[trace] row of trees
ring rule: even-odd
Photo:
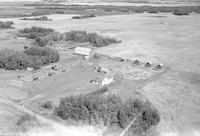
[[[51,6],[39,6],[39,5],[35,8],[46,11],[57,10],[61,10],[72,13],[81,14],[89,14],[91,13],[99,15],[106,15],[110,13],[114,14],[125,13],[125,12],[130,13],[142,13],[147,12],[151,13],[166,12],[170,12],[172,13],[176,11],[181,12],[187,12],[188,14],[193,12],[198,13],[200,13],[200,7],[198,6],[125,6],[99,5],[87,6],[89,5],[76,5],[60,6],[53,5]],[[78,17],[76,16],[75,18],[80,18],[80,16]]]
[[[100,35],[96,33],[89,33],[85,31],[72,31],[64,33],[60,33],[56,32],[55,31],[54,29],[50,29],[37,27],[33,27],[31,28],[26,28],[22,30],[19,31],[19,36],[23,36],[28,38],[30,39],[34,39],[35,46],[36,45],[41,46],[45,46],[49,44],[50,42],[67,41],[81,43],[88,42],[92,44],[97,47],[98,47],[109,46],[107,45],[122,42],[114,38],[112,38],[105,36]]]

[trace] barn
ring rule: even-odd
[[[74,51],[74,55],[75,54],[86,56],[93,56],[95,54],[93,50],[89,48],[77,47],[76,47]]]

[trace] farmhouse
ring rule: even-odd
[[[75,54],[86,56],[93,56],[95,54],[93,50],[89,48],[77,47],[76,47],[74,51],[74,55]]]

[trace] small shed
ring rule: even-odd
[[[74,55],[75,54],[86,56],[93,56],[95,54],[93,50],[89,48],[77,47],[76,47],[74,51]]]
[[[135,59],[137,60],[134,60],[133,64],[139,65],[140,61],[139,63],[139,60]]]
[[[156,69],[163,69],[161,68],[165,65],[161,64],[158,64],[156,67]]]
[[[145,65],[145,67],[150,67],[152,63],[151,62],[147,62]]]

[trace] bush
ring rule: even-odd
[[[89,123],[90,124],[102,124],[105,126],[114,126],[119,127],[123,129],[127,127],[133,119],[136,119],[134,123],[129,131],[133,134],[141,134],[151,128],[152,126],[157,125],[160,120],[159,114],[158,114],[157,110],[153,109],[150,104],[149,102],[145,102],[135,99],[137,100],[130,100],[124,103],[122,102],[120,98],[114,95],[102,95],[94,93],[95,94],[83,95],[74,96],[63,98],[60,101],[60,102],[59,106],[55,108],[55,113],[60,117],[65,120],[72,121]]]
[[[73,16],[72,19],[81,19],[81,16]]]
[[[21,116],[19,120],[17,121],[17,125],[21,125],[25,122],[30,122],[31,120],[35,120],[35,117],[34,117],[30,115],[25,113],[25,114]]]
[[[38,37],[38,35],[35,39],[35,40],[34,44],[39,46],[44,47],[48,44],[48,41],[44,38],[46,37]]]
[[[29,47],[25,45],[24,48],[25,49],[27,49]]]
[[[90,95],[100,95],[104,93],[109,91],[107,87],[103,87],[99,89],[94,92],[90,93]]]
[[[186,11],[182,10],[174,10],[173,13],[175,15],[188,15],[190,14]]]
[[[53,105],[51,101],[46,101],[46,102],[42,104],[42,107],[46,109],[52,109],[53,107]]]
[[[37,116],[30,115],[26,113],[21,116],[20,117],[20,118],[17,122],[16,124],[18,128],[19,126],[21,130],[22,129],[27,128],[25,130],[29,129],[33,129],[32,128],[37,126],[38,127],[42,126],[41,122],[39,122],[39,120],[35,117]]]
[[[159,13],[157,10],[153,9],[151,10],[149,10],[148,13]]]
[[[13,21],[9,21],[5,22],[0,21],[0,29],[10,29],[15,27],[13,27],[11,26],[15,23]]]

